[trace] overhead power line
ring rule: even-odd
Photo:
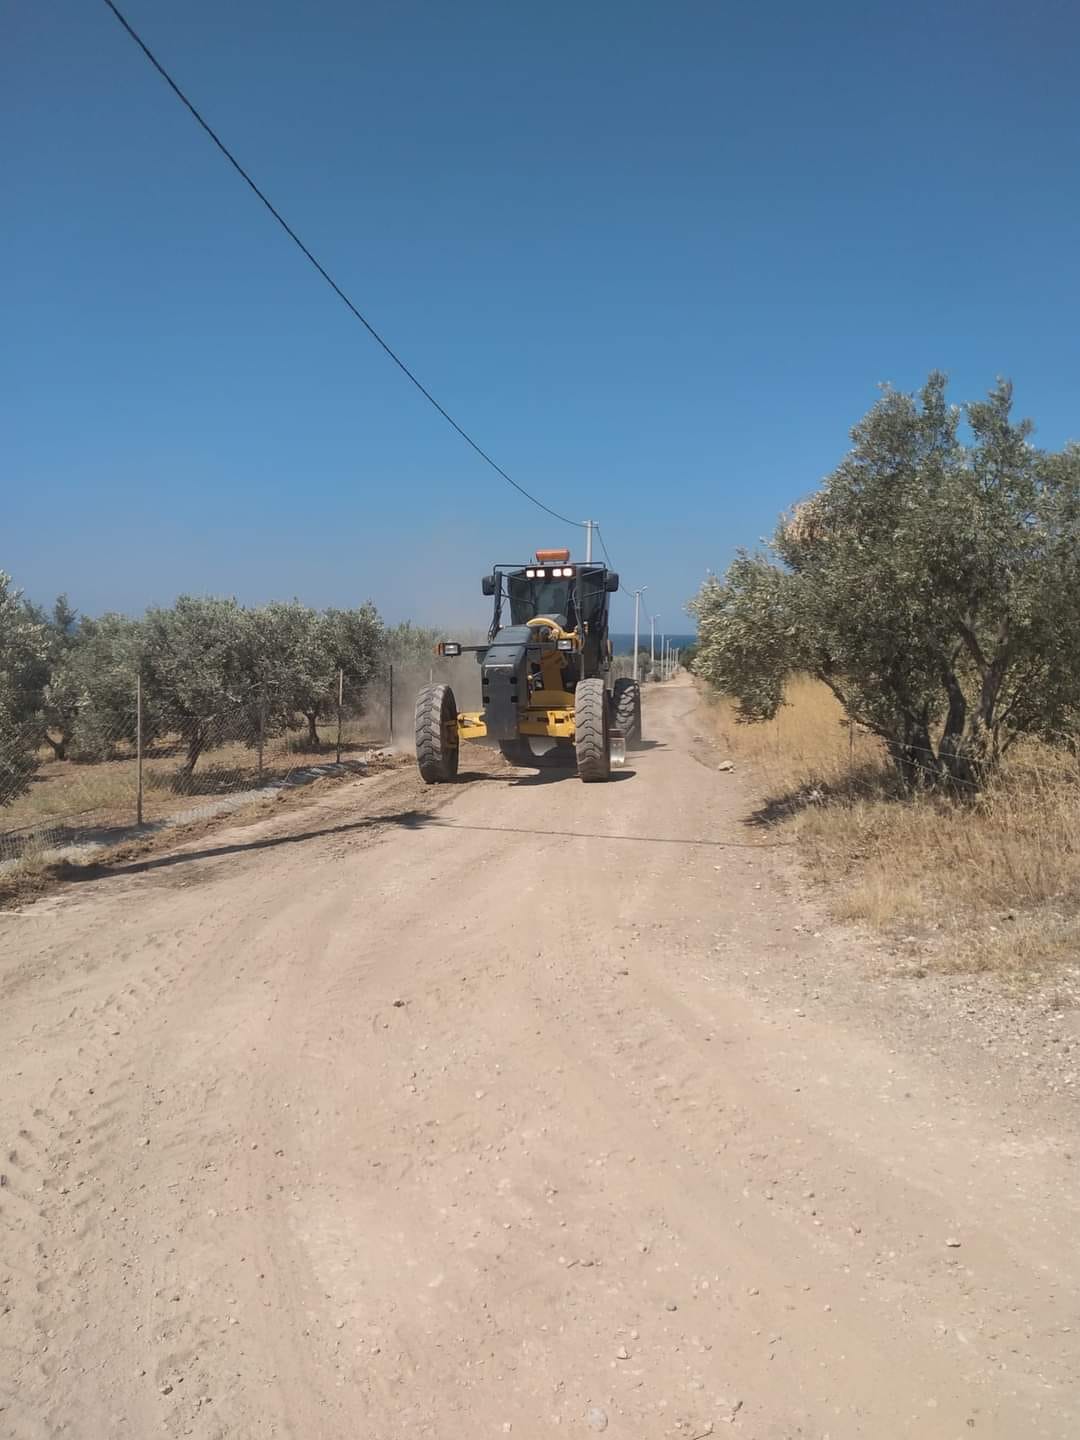
[[[614,571],[615,567],[612,561],[601,530],[599,526],[594,524],[594,530],[596,535],[599,540],[608,568]],[[635,593],[630,590],[622,583],[620,578],[620,583],[619,587],[620,591],[632,599]]]
[[[367,319],[285,219],[194,105],[112,0],[102,1],[202,129],[308,261],[389,358],[453,429],[492,470],[530,502],[562,523],[582,528],[582,523],[559,513],[532,494],[501,467],[453,417],[426,387]]]

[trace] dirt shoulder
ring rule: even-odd
[[[803,842],[799,828],[774,815],[770,800],[776,776],[759,741],[759,756],[731,764],[732,745],[716,735],[715,715],[701,696],[688,715],[691,742],[706,767],[716,769],[746,830],[767,848],[776,882],[803,912],[794,920],[793,938],[803,940],[790,965],[770,966],[767,987],[800,1003],[823,1005],[845,1023],[872,1027],[903,1049],[937,1058],[948,1065],[958,1084],[995,1094],[1022,1130],[1044,1117],[1047,1127],[1067,1137],[1080,1118],[1080,966],[1072,956],[1038,967],[1007,963],[1009,927],[1040,923],[1038,910],[1026,918],[1011,911],[981,917],[996,933],[995,966],[983,969],[976,954],[969,965],[963,964],[963,935],[953,941],[950,964],[941,965],[941,939],[920,926],[911,934],[907,926],[837,923],[833,917],[850,909],[845,890],[860,877],[840,868],[834,875]],[[812,967],[806,965],[807,951],[816,953]]]

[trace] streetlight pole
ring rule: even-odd
[[[639,625],[640,597],[648,587],[646,586],[634,591],[635,606],[634,613],[633,669],[632,674],[633,681],[637,682],[639,675]]]

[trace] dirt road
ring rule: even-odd
[[[20,1437],[439,1437],[703,1437],[1072,1437],[1080,1432],[1079,1197],[1068,1132],[1014,1104],[1010,1078],[961,1055],[935,1059],[850,1003],[861,960],[797,898],[785,863],[744,820],[748,798],[695,741],[694,693],[678,684],[649,699],[649,747],[608,787],[505,769],[495,761],[471,784],[426,791],[409,770],[356,783],[287,816],[222,833],[0,917],[0,1407],[0,1435]]]

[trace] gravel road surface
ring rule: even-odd
[[[465,784],[428,790],[409,768],[353,782],[274,819],[231,828],[65,888],[0,920],[0,1436],[293,1438],[303,1440],[586,1436],[846,1440],[1074,1437],[1080,1433],[1080,1197],[1068,1110],[1028,1103],[1008,1067],[966,1045],[928,1047],[905,1018],[861,999],[890,987],[850,937],[830,928],[800,895],[787,854],[751,824],[742,776],[718,772],[691,687],[676,683],[647,696],[647,745],[611,785],[510,768],[482,748],[464,751]]]

